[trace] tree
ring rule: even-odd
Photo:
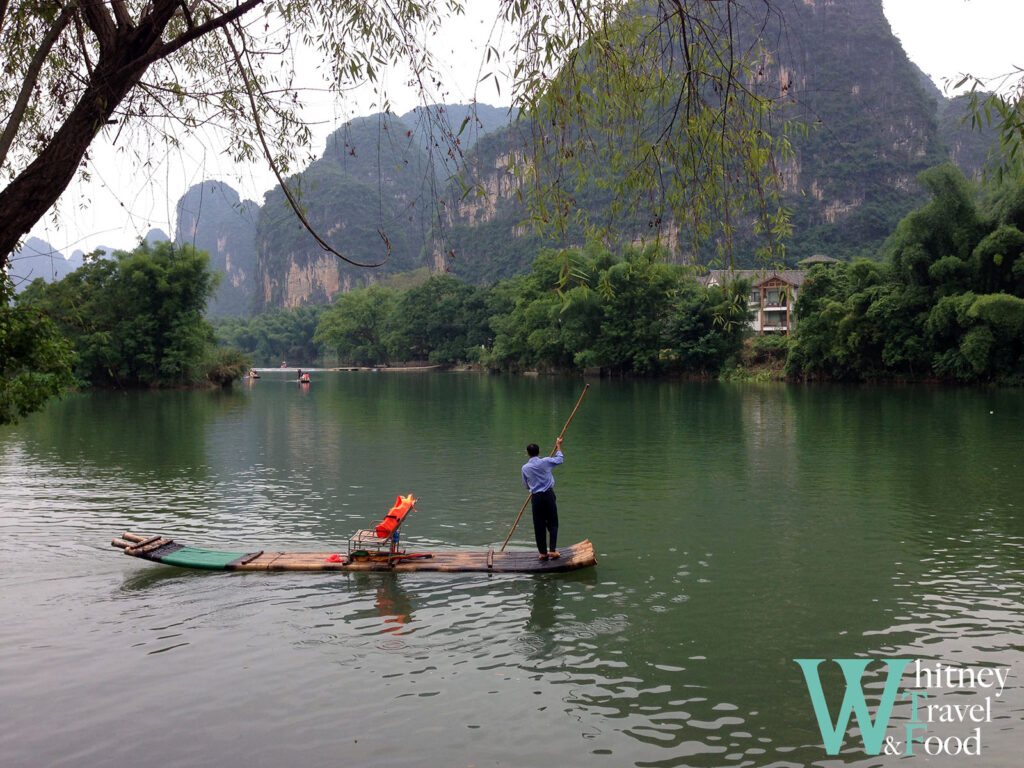
[[[932,199],[922,207],[912,212],[900,222],[890,244],[890,256],[896,278],[908,285],[934,286],[933,278],[929,276],[929,270],[933,263],[945,257],[953,257],[966,262],[983,232],[985,225],[977,211],[975,191],[962,172],[949,162],[922,172],[917,179],[931,192]]]
[[[934,367],[938,375],[963,381],[1002,379],[1019,381],[1024,372],[1024,299],[1002,293],[976,295],[971,291],[959,295],[943,297],[931,310],[926,325],[928,336],[935,351]]]
[[[214,321],[213,325],[219,343],[240,349],[262,364],[276,364],[281,361],[291,361],[307,365],[320,358],[322,348],[313,340],[324,306],[301,306],[262,313],[251,318],[228,317]]]
[[[314,338],[315,342],[334,349],[343,361],[358,365],[383,365],[388,363],[387,339],[391,331],[390,325],[396,296],[395,291],[376,285],[367,288],[339,294],[334,304],[322,313]]]
[[[729,357],[739,351],[746,329],[748,284],[739,280],[725,289],[715,286],[709,289],[696,280],[686,267],[665,262],[663,249],[652,244],[642,248],[626,245],[620,257],[593,243],[586,249],[569,251],[570,272],[561,299],[553,289],[559,283],[559,262],[566,255],[551,251],[538,255],[531,273],[495,286],[491,296],[500,297],[500,308],[490,320],[496,334],[492,350],[484,359],[493,367],[515,369],[533,368],[565,371],[599,367],[618,374],[645,375],[684,372],[716,375]]]
[[[593,341],[594,360],[596,364],[619,372],[658,373],[661,367],[659,361],[664,343],[664,327],[670,311],[672,298],[678,287],[680,276],[679,268],[666,263],[660,250],[653,245],[643,249],[627,248],[621,261],[610,266],[600,274],[599,288],[605,297],[600,332]]]
[[[77,382],[72,369],[73,353],[69,344],[61,335],[55,323],[43,312],[36,308],[10,304],[14,295],[12,282],[6,274],[0,272],[0,424],[12,423],[33,412],[40,410],[47,399],[59,395]]]
[[[0,192],[0,268],[23,234],[48,211],[82,166],[92,142],[111,125],[113,131],[153,130],[174,144],[180,137],[175,128],[189,131],[213,122],[226,127],[230,150],[237,161],[254,162],[266,155],[285,174],[312,137],[302,117],[297,74],[303,63],[296,55],[304,47],[325,64],[329,86],[339,93],[363,81],[377,82],[389,62],[405,61],[416,78],[427,78],[431,59],[418,43],[436,31],[440,12],[460,13],[462,4],[453,0],[371,4],[349,0],[243,0],[231,7],[207,0],[112,0],[108,3],[56,0],[0,2],[0,47],[6,54],[0,74],[0,114],[7,118],[0,134],[0,163],[6,185]]]
[[[1022,198],[1020,185],[1005,183],[988,190],[988,199],[979,201],[976,191],[957,169],[945,164],[921,173],[921,180],[932,191],[932,200],[903,219],[889,242],[889,263],[858,262],[813,268],[802,288],[796,308],[800,318],[787,364],[788,375],[854,380],[932,377],[964,381],[1019,382],[1024,374],[1024,265],[1024,234],[1020,232]]]
[[[177,386],[202,379],[204,356],[213,339],[213,329],[201,316],[215,285],[216,277],[207,270],[208,255],[187,245],[179,247],[165,241],[151,247],[143,243],[132,252],[117,252],[114,259],[95,259],[57,283],[47,284],[38,278],[22,293],[21,300],[26,306],[44,311],[56,321],[61,332],[76,350],[75,369],[77,377],[95,386]]]
[[[468,360],[472,349],[477,348],[489,339],[486,326],[486,309],[484,289],[474,288],[449,275],[432,275],[424,284],[409,289],[401,294],[396,303],[392,323],[394,330],[387,342],[392,356],[399,360],[428,360],[432,363],[446,365]]]
[[[683,283],[673,300],[666,324],[664,335],[667,346],[661,357],[669,359],[662,361],[668,369],[703,374],[717,374],[731,358],[739,354],[748,331],[748,300],[750,285],[749,280],[736,280],[724,286],[715,285],[705,287],[693,279]]]

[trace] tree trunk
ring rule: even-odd
[[[101,57],[85,91],[67,119],[36,158],[0,194],[0,268],[5,266],[18,241],[49,210],[73,179],[81,161],[94,137],[104,127],[118,105],[137,83],[150,63],[142,57],[152,42],[130,39],[113,48],[109,57]]]
[[[100,41],[100,58],[90,77],[88,86],[68,117],[34,161],[0,192],[0,271],[5,267],[16,244],[59,198],[73,178],[92,140],[107,123],[120,103],[137,84],[151,64],[199,38],[226,26],[262,4],[265,0],[246,0],[219,15],[189,29],[166,44],[162,43],[162,35],[171,17],[182,5],[180,0],[153,0],[135,27],[119,16],[116,26],[102,5],[85,6],[87,23]],[[114,2],[115,15],[122,6]],[[5,0],[0,0],[0,9],[6,5]]]
[[[91,142],[108,121],[123,99],[137,84],[150,65],[160,55],[152,56],[161,44],[161,36],[177,4],[176,0],[156,0],[152,8],[141,18],[137,26],[127,25],[115,26],[110,18],[96,7],[88,13],[90,24],[100,41],[100,57],[85,90],[68,117],[40,153],[0,194],[0,269],[5,267],[16,244],[53,205],[71,182]]]

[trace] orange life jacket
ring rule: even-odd
[[[406,514],[413,509],[417,500],[416,500],[411,493],[406,496],[398,496],[395,504],[388,513],[384,520],[376,526],[375,530],[376,534],[379,538],[386,538],[393,534],[401,523]]]

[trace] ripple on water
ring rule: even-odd
[[[599,567],[588,575],[548,577],[370,574],[207,574],[154,566],[121,556],[106,543],[126,527],[169,533],[200,546],[283,549],[334,546],[366,520],[368,500],[399,477],[428,498],[414,532],[428,546],[466,546],[506,532],[505,508],[522,502],[504,490],[512,448],[487,449],[534,419],[520,404],[557,400],[558,383],[504,381],[501,377],[432,379],[428,386],[479,387],[487,397],[438,397],[425,408],[415,385],[377,376],[332,401],[326,385],[301,400],[260,386],[223,408],[204,399],[194,424],[181,408],[126,423],[120,405],[77,428],[61,405],[23,429],[0,432],[0,560],[4,565],[0,633],[0,752],[12,766],[124,764],[137,760],[136,741],[110,735],[136,732],[170,764],[422,765],[425,754],[442,764],[574,764],[580,760],[611,766],[802,766],[827,762],[792,657],[886,654],[968,665],[1013,666],[1014,676],[987,732],[986,768],[1017,766],[1022,718],[1022,573],[1018,514],[1020,434],[988,423],[980,428],[941,392],[909,401],[895,394],[851,393],[872,403],[851,412],[815,391],[766,392],[602,382],[592,428],[581,420],[581,445],[597,445],[611,423],[623,453],[592,450],[566,471],[566,528],[576,527],[585,508],[587,533],[601,548]],[[481,431],[471,472],[465,469],[465,445],[449,448],[451,401]],[[828,764],[875,765],[849,749]],[[489,396],[505,387],[526,387],[508,402]],[[502,409],[516,416],[514,424],[494,421]],[[160,440],[185,429],[175,445]]]

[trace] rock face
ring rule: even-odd
[[[9,265],[9,273],[14,284],[15,291],[19,292],[33,280],[40,278],[49,283],[59,281],[83,264],[83,255],[81,251],[75,251],[69,259],[62,253],[56,250],[47,242],[35,237],[30,237],[25,242],[22,248],[12,254]]]
[[[874,255],[901,218],[923,200],[916,174],[949,158],[939,136],[934,94],[923,85],[920,70],[909,61],[883,14],[881,0],[818,0],[781,5],[781,17],[766,37],[780,42],[773,63],[766,68],[766,80],[775,80],[788,102],[780,116],[798,120],[810,128],[805,136],[793,136],[795,157],[784,176],[787,207],[793,211],[794,234],[790,257],[796,260],[818,253],[847,258]]]
[[[246,315],[251,312],[257,259],[255,244],[256,220],[260,206],[250,201],[242,202],[238,193],[228,185],[216,182],[208,181],[193,185],[177,203],[177,228],[175,243],[187,243],[210,254],[210,267],[222,274],[221,279],[206,313],[212,317]]]
[[[421,251],[429,233],[439,186],[435,168],[410,126],[394,116],[378,115],[349,122],[328,138],[323,156],[287,182],[311,228],[342,257],[326,251],[295,213],[280,186],[267,194],[257,227],[256,310],[329,302],[336,292],[372,282],[392,273],[412,270],[421,263]],[[372,271],[358,265],[380,265]]]
[[[937,118],[937,90],[908,58],[892,33],[878,0],[776,0],[759,40],[768,47],[752,87],[780,102],[775,122],[798,121],[809,129],[789,135],[794,155],[779,168],[786,208],[792,212],[793,235],[787,247],[787,263],[821,252],[844,258],[874,255],[901,218],[924,200],[915,178],[919,172],[950,157],[940,135]],[[445,252],[455,252],[450,270],[474,282],[508,276],[526,267],[537,245],[520,225],[525,211],[515,203],[507,181],[507,158],[525,143],[512,129],[482,139],[468,164],[480,186],[498,199],[488,199],[486,209],[476,200],[458,201],[448,209],[446,243],[433,249],[435,261]],[[663,241],[678,242],[682,235],[676,222],[664,222]],[[754,250],[736,247],[737,266],[751,267],[748,254]],[[643,233],[623,231],[624,240],[634,240]],[[741,37],[739,48],[747,48],[754,40]]]
[[[419,266],[450,272],[471,282],[484,283],[526,271],[542,243],[531,228],[509,169],[514,158],[522,157],[530,137],[526,120],[509,126],[509,114],[480,105],[474,113],[465,106],[436,106],[397,117],[378,115],[352,121],[329,137],[323,156],[288,182],[300,194],[303,213],[316,231],[345,257],[362,264],[385,263],[373,271],[354,266],[325,251],[299,221],[279,187],[268,192],[258,212],[220,184],[224,216],[210,213],[215,193],[207,188],[202,209],[195,209],[196,187],[189,191],[177,237],[210,251],[213,264],[226,273],[220,291],[237,291],[231,307],[241,307],[247,295],[252,311],[328,302],[337,293]],[[925,199],[915,178],[922,170],[952,158],[970,175],[977,175],[989,138],[965,131],[956,119],[963,107],[947,101],[906,56],[883,14],[882,0],[775,0],[759,39],[768,50],[751,86],[783,102],[775,121],[800,121],[808,129],[790,134],[794,155],[779,168],[786,206],[792,213],[793,235],[787,247],[787,263],[822,252],[838,258],[874,257],[899,220]],[[670,243],[686,241],[675,221],[660,224]],[[739,243],[735,249],[737,267],[749,267],[751,249]],[[213,311],[227,310],[228,298],[219,293]],[[439,139],[442,132],[457,141],[453,152]],[[591,206],[608,204],[597,194],[585,196]],[[466,186],[449,181],[458,169]]]

